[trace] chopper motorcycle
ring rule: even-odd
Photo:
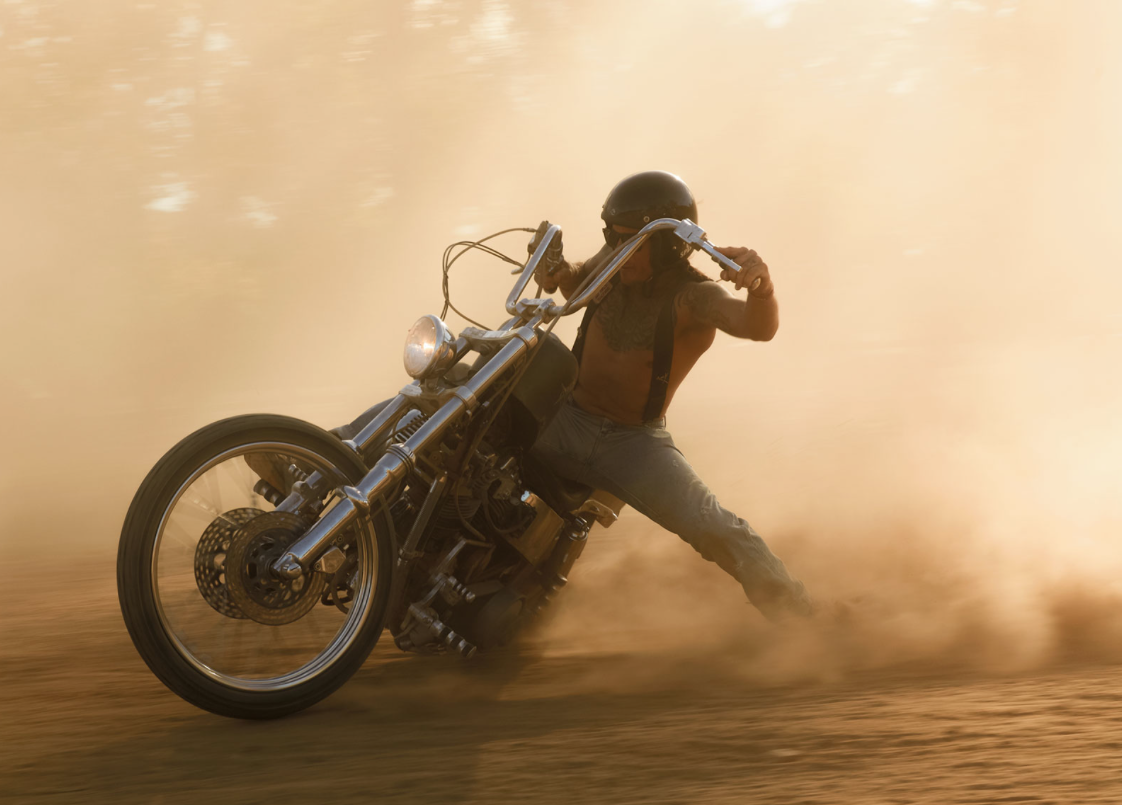
[[[650,237],[677,237],[734,271],[739,267],[714,249],[701,228],[687,219],[654,220],[617,247],[564,304],[523,294],[539,265],[552,272],[562,261],[560,227],[543,222],[524,265],[479,242],[452,245],[483,249],[516,265],[517,279],[505,303],[508,320],[495,330],[472,326],[453,336],[437,315],[422,316],[407,334],[404,363],[413,381],[380,407],[350,439],[291,417],[257,414],[237,416],[207,425],[182,440],[156,463],[135,494],[121,533],[117,568],[119,601],[132,642],[153,673],[173,692],[202,709],[236,718],[276,718],[304,709],[333,693],[361,667],[386,627],[401,650],[469,656],[504,644],[548,605],[564,585],[594,523],[612,524],[621,502],[553,474],[530,449],[576,384],[577,360],[551,331],[557,322],[607,291],[620,266]],[[450,250],[445,252],[445,312],[451,307],[447,282]]]

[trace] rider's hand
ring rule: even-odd
[[[552,272],[548,271],[548,267],[544,259],[535,270],[534,275],[535,280],[541,285],[543,291],[547,293],[553,293],[557,291],[561,281],[572,273],[572,268],[568,262],[563,260]]]
[[[536,231],[528,244],[527,249],[528,254],[533,254],[541,242],[551,224],[548,220],[543,220]],[[563,250],[561,233],[559,229],[544,256],[546,258],[551,258],[553,262],[559,261]]]
[[[724,267],[721,272],[721,279],[734,282],[737,290],[745,287],[749,288],[749,295],[759,298],[767,298],[773,294],[774,288],[767,266],[755,251],[744,247],[716,247],[716,251],[729,258],[740,266],[740,270],[736,272]]]
[[[562,255],[561,235],[559,231],[534,272],[534,277],[546,293],[553,293],[557,291],[561,279],[572,269]],[[551,224],[549,220],[542,221],[527,247],[528,253],[533,255]]]
[[[528,254],[533,254],[537,248],[545,234],[551,224],[548,220],[543,220],[532,237],[527,247]]]

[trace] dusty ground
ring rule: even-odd
[[[360,674],[332,698],[303,714],[273,723],[240,723],[200,712],[169,693],[148,673],[130,643],[117,610],[112,564],[104,555],[76,560],[47,581],[36,566],[17,567],[5,606],[0,643],[0,742],[0,800],[7,802],[416,802],[677,802],[876,803],[1117,802],[1122,800],[1122,700],[1117,667],[1058,665],[1029,674],[995,675],[960,669],[898,668],[847,676],[843,681],[761,686],[745,682],[724,659],[669,653],[544,652],[537,647],[472,663],[403,656],[384,641]]]

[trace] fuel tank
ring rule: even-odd
[[[531,445],[556,414],[564,401],[575,387],[578,373],[578,362],[572,352],[554,334],[548,334],[512,394],[511,402],[514,415],[514,425],[516,436],[523,445]]]

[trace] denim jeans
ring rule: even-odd
[[[746,521],[722,507],[673,442],[663,420],[648,425],[628,426],[585,412],[569,400],[538,439],[533,449],[558,475],[609,492],[662,527],[674,533],[737,580],[753,604],[772,620],[791,614],[809,615],[812,606],[802,583],[790,576],[781,560],[772,553],[758,533]]]

